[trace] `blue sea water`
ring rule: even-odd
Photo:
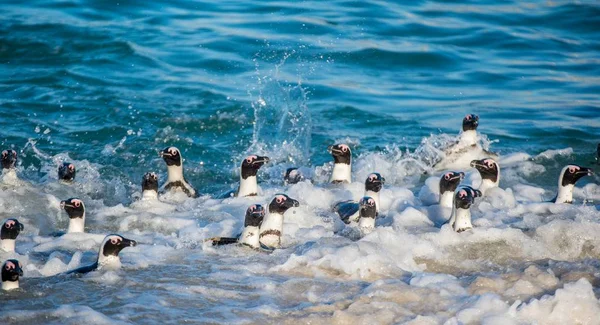
[[[255,322],[272,317],[290,323],[319,314],[328,316],[347,305],[343,301],[355,301],[373,282],[397,273],[372,276],[347,284],[326,273],[296,275],[280,268],[290,263],[290,254],[302,254],[304,239],[297,233],[287,253],[252,258],[256,267],[246,270],[257,277],[247,285],[242,278],[224,279],[215,268],[234,270],[233,264],[245,264],[245,254],[227,251],[224,264],[209,264],[221,253],[197,248],[210,230],[224,236],[227,230],[220,219],[207,218],[203,212],[228,210],[212,201],[183,205],[202,230],[190,236],[182,223],[155,239],[156,225],[134,231],[118,223],[125,214],[112,207],[128,207],[145,171],[166,173],[158,152],[169,145],[179,147],[185,159],[186,177],[208,199],[229,189],[238,180],[237,167],[245,154],[268,154],[274,162],[261,176],[271,194],[285,189],[278,185],[283,167],[302,166],[315,170],[332,160],[326,149],[332,143],[349,142],[355,157],[364,157],[366,166],[384,166],[382,173],[399,171],[369,160],[375,154],[391,165],[401,158],[418,156],[423,146],[441,134],[458,134],[463,116],[471,112],[481,117],[479,131],[491,140],[491,149],[503,156],[526,153],[538,167],[518,180],[508,178],[511,186],[520,181],[545,191],[544,198],[551,196],[559,171],[565,163],[591,164],[600,136],[600,5],[595,1],[318,1],[2,1],[0,7],[0,146],[19,151],[19,176],[37,187],[39,195],[76,195],[95,202],[89,205],[106,220],[90,224],[92,233],[128,231],[171,248],[190,251],[183,264],[169,258],[173,251],[152,251],[163,255],[157,263],[150,254],[134,257],[133,278],[126,272],[114,276],[106,289],[100,281],[68,279],[69,292],[77,292],[78,284],[97,293],[77,300],[43,291],[59,291],[59,284],[43,280],[45,260],[32,258],[32,283],[20,299],[1,298],[10,309],[49,310],[46,314],[22,314],[19,319],[38,324],[45,316],[57,324],[66,320],[56,315],[64,313],[94,320],[157,323],[164,312],[169,322]],[[50,222],[29,221],[28,250],[45,241],[36,230],[63,224],[58,209],[50,205],[32,211],[36,199],[14,210],[6,207],[18,196],[4,195],[5,218],[17,214],[29,219],[51,214]],[[290,291],[312,280],[307,300],[287,303],[244,286],[277,286],[284,281]],[[82,169],[81,186],[68,190],[51,186],[58,161],[75,161]],[[420,169],[408,179],[386,175],[392,186],[408,188],[416,194],[425,181]],[[569,262],[597,263],[600,254],[594,249],[592,253],[566,255]],[[184,309],[177,292],[180,288],[198,299]],[[67,248],[71,255],[59,256],[66,265],[74,250],[95,251],[95,246],[75,246]],[[473,269],[454,271],[442,267],[438,271],[453,277]],[[108,319],[78,309],[72,305],[88,306]],[[398,316],[380,323],[408,321],[411,316]],[[336,292],[328,296],[317,289],[320,284]],[[105,298],[125,290],[129,298]],[[185,274],[212,284],[201,287]],[[145,290],[164,293],[164,298],[146,295]],[[337,322],[360,323],[363,319],[343,318]],[[220,290],[211,302],[208,292],[214,287]],[[543,256],[524,254],[523,263]],[[564,150],[557,154],[537,156],[548,150]],[[539,292],[513,298],[540,298]],[[139,299],[154,307],[155,311],[145,310]],[[272,271],[266,280],[256,273]],[[122,312],[123,304],[138,312]],[[254,305],[238,295],[257,299]],[[595,185],[597,177],[581,183]],[[173,287],[178,280],[190,286]],[[594,198],[596,187],[587,192]],[[413,310],[412,317],[425,314]],[[216,307],[223,298],[225,307]]]

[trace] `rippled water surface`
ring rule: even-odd
[[[0,260],[16,256],[25,266],[20,290],[0,293],[0,316],[13,324],[115,323],[250,323],[381,324],[411,322],[415,324],[599,324],[600,190],[598,175],[577,182],[572,206],[541,203],[555,196],[558,173],[566,163],[593,167],[600,135],[600,5],[594,1],[526,1],[503,2],[415,1],[405,4],[395,1],[27,1],[6,1],[0,3],[0,143],[3,149],[13,148],[19,155],[17,173],[22,182],[0,184],[0,218],[17,217],[26,225],[17,242],[17,253],[0,252]],[[484,144],[498,154],[502,172],[500,190],[478,201],[473,208],[474,230],[459,234],[433,223],[430,209],[440,171],[432,169],[432,156],[459,133],[463,116],[478,113]],[[286,213],[282,248],[269,254],[240,247],[213,247],[203,242],[207,237],[236,235],[242,227],[245,208],[254,203],[266,204],[281,191],[300,201],[300,207]],[[162,202],[138,202],[142,174],[155,170],[164,181],[167,171],[158,151],[173,145],[183,151],[186,178],[203,194],[198,199],[162,198]],[[363,197],[363,180],[373,171],[386,177],[376,230],[359,239],[355,226],[345,226],[330,209],[336,201]],[[80,277],[59,274],[92,261],[105,234],[119,233],[141,244],[123,251],[120,271],[96,272]],[[240,161],[248,154],[264,154],[272,159],[259,173],[262,191],[258,197],[218,200],[217,195],[236,186]],[[332,168],[328,145],[345,142],[354,150],[353,183],[339,188],[323,184]],[[86,233],[54,238],[49,234],[66,228],[68,221],[58,202],[69,197],[80,197],[87,205]],[[280,175],[289,166],[300,166],[314,181],[284,187]],[[77,181],[70,185],[57,183],[56,167],[65,160],[78,165]],[[478,173],[466,165],[467,181],[478,185]]]

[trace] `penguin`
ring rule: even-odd
[[[265,210],[263,206],[259,204],[256,204],[249,207],[246,211],[243,231],[240,235],[234,238],[226,237],[218,237],[209,239],[212,243],[213,246],[227,245],[229,244],[238,243],[256,249],[260,249],[259,234],[259,229],[263,221],[265,214]]]
[[[70,183],[75,179],[76,173],[76,169],[74,164],[68,162],[64,162],[63,164],[59,166],[58,171],[58,179],[66,183]]]
[[[292,168],[288,168],[284,174],[284,184],[288,185],[289,184],[295,184],[305,180],[305,177],[297,167],[290,167]]]
[[[262,166],[270,161],[269,157],[264,156],[250,155],[243,160],[240,169],[240,183],[238,187],[237,191],[230,191],[220,196],[221,198],[236,197],[241,197],[256,196],[258,195],[257,172]]]
[[[23,271],[21,265],[18,260],[14,259],[7,259],[2,266],[2,290],[11,290],[19,288],[19,277],[23,276]]]
[[[478,170],[482,178],[482,182],[478,188],[485,196],[486,191],[492,188],[498,187],[500,179],[500,170],[499,166],[495,160],[491,158],[483,158],[485,159],[471,161],[470,166]]]
[[[18,236],[20,232],[24,230],[24,225],[17,220],[18,219],[10,218],[5,220],[0,231],[0,249],[6,252],[15,252],[15,241]]]
[[[452,208],[453,204],[453,200],[454,192],[462,180],[464,179],[465,175],[463,172],[458,172],[450,171],[440,176],[439,189],[439,206],[446,208]]]
[[[596,164],[599,164],[600,166],[600,143],[598,143],[597,148],[597,150],[595,160]]]
[[[576,182],[581,178],[585,176],[590,176],[594,175],[593,170],[589,168],[583,167],[576,165],[566,165],[562,170],[559,177],[558,182],[558,192],[555,198],[550,201],[557,204],[564,203],[572,203],[573,188]]]
[[[66,274],[84,274],[89,272],[103,269],[114,270],[119,269],[121,265],[119,254],[121,250],[127,247],[135,247],[138,243],[134,240],[128,239],[117,234],[111,234],[106,236],[101,245],[96,262],[90,265],[80,267],[66,272]]]
[[[359,220],[359,211],[360,203],[352,200],[337,202],[333,207],[333,211],[337,213],[343,221],[347,224],[354,221],[355,222]],[[376,203],[376,211],[378,215],[380,203],[379,194],[386,180],[378,173],[371,173],[367,178],[365,182],[365,197],[371,197]]]
[[[482,192],[469,186],[459,186],[454,193],[452,213],[450,220],[448,222],[454,231],[459,233],[467,230],[472,229],[471,216],[470,208],[476,198],[482,196]]]
[[[334,165],[332,173],[329,182],[334,184],[343,183],[351,183],[351,150],[349,146],[345,144],[336,144],[328,147],[328,151],[330,152],[334,159]]]
[[[2,168],[2,178],[5,182],[8,180],[17,180],[16,169],[17,157],[17,152],[11,149],[7,149],[2,151],[0,159],[1,164]]]
[[[158,175],[153,172],[148,172],[144,174],[142,181],[142,195],[141,200],[157,200],[158,196]]]
[[[480,143],[480,137],[477,132],[477,128],[479,125],[479,117],[475,114],[468,114],[463,118],[462,125],[462,130],[456,142],[447,148],[442,148],[444,156],[441,160],[433,164],[433,168],[438,170],[442,169],[461,168],[466,167],[467,162],[474,159],[479,159],[487,157],[497,158],[498,155],[483,149]]]
[[[377,204],[374,198],[368,196],[364,196],[359,202],[360,207],[359,214],[359,219],[358,224],[361,229],[366,230],[372,230],[375,226],[375,220],[378,214],[377,209]]]
[[[85,220],[86,213],[85,212],[85,206],[82,200],[75,198],[71,198],[60,202],[61,208],[65,210],[69,217],[69,224],[68,228],[67,233],[84,232]]]
[[[264,218],[263,222],[260,227],[259,236],[260,246],[266,249],[272,250],[280,247],[283,228],[284,213],[290,208],[299,206],[299,202],[284,194],[277,194],[268,206],[268,212]]]
[[[167,180],[160,190],[161,193],[172,190],[179,189],[185,193],[189,197],[196,198],[200,196],[193,186],[189,184],[184,177],[183,172],[183,163],[180,151],[175,147],[167,147],[160,153],[167,166],[167,171],[168,173]]]

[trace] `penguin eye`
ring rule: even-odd
[[[75,170],[75,166],[72,164],[71,163],[68,167],[68,168],[70,171],[74,171]]]
[[[173,148],[169,148],[168,152],[172,155],[177,155],[178,153],[177,149]]]
[[[340,145],[340,147],[343,153],[344,152],[348,152],[349,148],[347,145]]]
[[[373,181],[377,179],[377,175],[373,174],[372,173],[369,177],[369,181]]]
[[[569,172],[573,174],[574,173],[578,170],[576,167],[570,167],[569,170]]]
[[[81,202],[77,200],[73,200],[73,204],[75,207],[79,207],[81,206]]]
[[[486,160],[485,163],[486,164],[488,168],[492,168],[494,167],[494,163],[490,160]]]
[[[471,120],[471,115],[469,114],[465,116],[466,121],[467,120]]]
[[[11,220],[10,220],[6,222],[5,225],[6,228],[11,228],[15,225],[15,221]]]
[[[113,245],[117,245],[121,240],[118,238],[111,238],[111,242]]]
[[[7,270],[12,270],[16,268],[17,267],[13,264],[15,263],[9,262],[7,262],[5,268]]]
[[[375,203],[373,199],[369,199],[368,202],[369,205],[374,205]]]
[[[278,196],[276,199],[276,202],[279,204],[283,203],[285,200],[286,199],[282,196]]]
[[[254,205],[249,208],[251,211],[257,210],[256,209],[256,205]]]
[[[252,157],[248,157],[246,160],[247,163],[252,163],[253,159]]]
[[[465,190],[461,190],[459,193],[459,197],[462,198],[466,197],[467,196],[467,192]]]
[[[6,154],[8,154],[6,150],[5,150],[3,151],[2,152],[2,156],[4,157],[8,155]]]
[[[450,172],[449,174],[448,172],[447,175],[446,173],[444,177],[445,179],[446,180],[450,180],[451,176]]]

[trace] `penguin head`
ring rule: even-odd
[[[17,160],[17,152],[14,150],[9,149],[7,150],[3,150],[1,154],[1,164],[3,169],[11,169],[15,167]]]
[[[142,185],[142,191],[154,191],[158,192],[158,176],[156,173],[152,172],[148,172],[143,176]]]
[[[469,209],[474,202],[475,198],[481,196],[481,192],[479,190],[475,190],[469,187],[461,187],[456,190],[454,197],[454,207],[457,209]]]
[[[375,219],[377,215],[377,212],[376,203],[374,199],[368,196],[365,196],[359,201],[360,211],[359,210],[360,218],[371,218]]]
[[[249,207],[246,212],[245,218],[244,227],[252,226],[256,227],[260,227],[263,221],[265,214],[265,210],[263,206],[259,204],[256,204]]]
[[[470,165],[478,170],[483,180],[484,179],[488,179],[495,183],[498,179],[499,173],[499,167],[497,163],[494,159],[488,158],[483,158],[485,159],[471,161]]]
[[[371,173],[367,178],[365,182],[365,189],[368,191],[379,192],[382,188],[382,187],[385,183],[385,178],[384,178],[378,173]]]
[[[284,194],[277,194],[273,199],[269,205],[269,212],[272,213],[278,213],[282,214],[284,213],[289,209],[293,207],[297,207],[299,206],[299,202],[297,200],[293,199],[288,196]]]
[[[107,236],[106,236],[103,242],[101,247],[100,254],[104,257],[114,256],[118,256],[121,250],[127,247],[133,247],[137,245],[137,241],[128,239],[116,234],[112,234]]]
[[[20,232],[24,230],[24,225],[21,223],[16,219],[11,218],[9,219],[8,219],[3,223],[2,228],[0,231],[0,240],[8,239],[12,239],[12,240],[16,239]]]
[[[284,175],[284,182],[287,184],[295,184],[304,180],[304,177],[300,171],[296,167],[292,167],[287,169]]]
[[[58,171],[58,178],[61,180],[66,181],[68,182],[73,181],[76,175],[76,169],[74,164],[68,162],[64,162],[63,164],[59,166]]]
[[[82,200],[75,198],[71,198],[60,202],[62,203],[61,204],[61,208],[63,208],[67,213],[70,219],[80,218],[84,218],[83,217],[85,213],[85,206]]]
[[[262,166],[270,161],[269,157],[264,156],[250,155],[244,159],[241,165],[241,175],[243,179],[245,179],[251,176],[256,176],[258,171]]]
[[[477,115],[473,114],[467,114],[463,119],[462,127],[463,131],[476,130],[478,126],[479,121],[479,117]]]
[[[13,282],[18,281],[20,276],[23,276],[23,273],[22,268],[18,260],[14,259],[9,259],[4,262],[4,263],[2,267],[2,282],[8,281],[12,281]]]
[[[454,192],[457,187],[464,178],[465,176],[466,175],[462,172],[457,172],[451,171],[446,173],[441,176],[439,185],[440,187],[440,194],[450,191],[450,192]]]
[[[350,164],[351,160],[351,150],[349,146],[345,144],[336,144],[328,147],[328,151],[330,152],[334,159],[335,163],[339,163]]]
[[[181,155],[180,150],[175,147],[167,147],[160,153],[167,166],[181,166],[182,164],[182,159]]]
[[[583,167],[576,165],[567,165],[562,169],[560,177],[560,182],[561,186],[573,185],[581,178],[585,176],[590,176],[594,175],[593,170],[589,168]]]

